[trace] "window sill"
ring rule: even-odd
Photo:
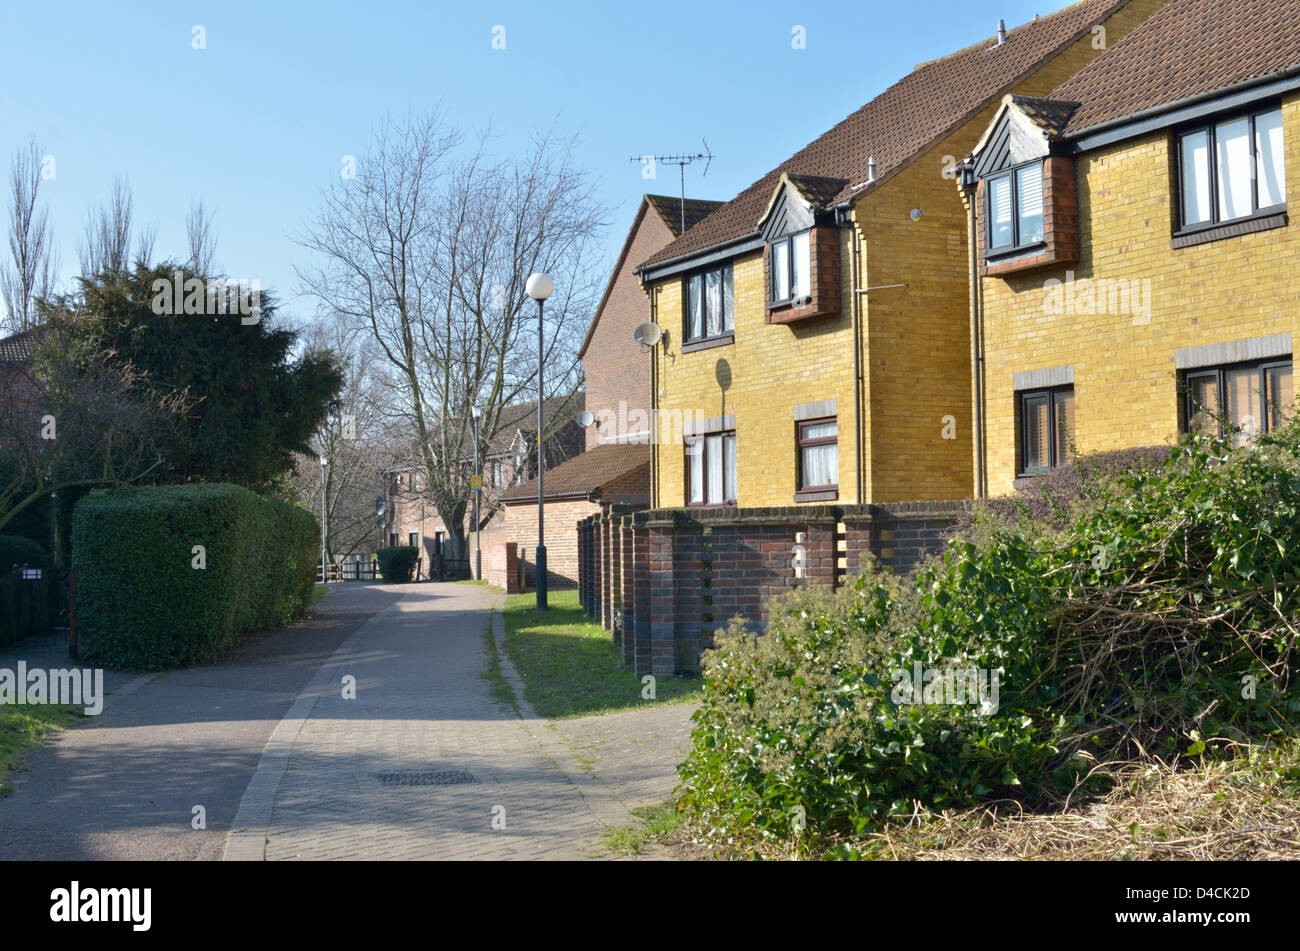
[[[793,498],[795,503],[838,501],[838,486],[818,486],[820,487],[801,489],[796,491]]]
[[[991,264],[999,263],[1007,259],[1026,254],[1030,252],[1046,248],[1047,244],[1046,239],[1010,248],[999,248],[988,251],[985,255],[985,264]]]
[[[738,504],[734,501],[729,502],[708,504],[710,503],[687,503],[687,508],[693,510],[716,510],[735,509]]]
[[[1171,249],[1178,249],[1196,246],[1230,238],[1285,227],[1289,224],[1287,211],[1274,211],[1207,226],[1201,226],[1176,233],[1171,240]]]
[[[693,340],[683,343],[680,347],[682,354],[734,344],[734,332],[719,336]]]

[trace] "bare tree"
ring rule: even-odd
[[[83,242],[78,251],[79,264],[82,276],[93,277],[103,273],[122,273],[130,266],[133,210],[133,200],[129,183],[120,177],[115,180],[109,203],[87,212]]]
[[[213,216],[207,213],[203,202],[200,200],[192,203],[187,220],[186,229],[189,252],[188,265],[195,273],[207,276],[212,274],[213,257],[216,243],[216,233],[213,227]]]
[[[428,496],[451,534],[453,549],[462,553],[473,440],[472,406],[482,406],[482,438],[495,436],[502,408],[535,396],[539,356],[536,303],[527,298],[524,287],[530,273],[545,272],[553,276],[557,292],[546,302],[541,347],[547,397],[572,398],[579,379],[575,347],[599,295],[601,275],[593,260],[608,214],[596,200],[589,176],[575,166],[571,141],[559,141],[551,132],[538,136],[523,159],[495,159],[488,153],[489,134],[480,134],[471,145],[436,114],[401,122],[383,121],[371,152],[357,163],[357,179],[339,182],[323,193],[321,207],[297,240],[323,261],[316,269],[298,269],[304,288],[333,310],[370,329],[386,362],[395,370],[396,384],[413,434]],[[553,407],[539,443],[557,430],[564,407]]]
[[[53,246],[52,230],[46,209],[37,205],[42,178],[43,150],[34,139],[15,154],[11,166],[8,240],[11,257],[0,270],[0,295],[5,307],[5,327],[11,333],[25,330],[37,324],[36,300],[53,294],[59,264]]]
[[[386,394],[389,378],[377,344],[369,330],[340,314],[331,314],[304,328],[300,341],[306,348],[336,352],[345,379],[335,409],[315,437],[316,455],[295,457],[296,467],[287,487],[292,500],[317,513],[321,512],[321,455],[329,461],[324,470],[329,552],[336,559],[372,548],[377,535],[374,501],[380,489],[384,469],[395,462],[409,443],[400,409],[395,413]]]

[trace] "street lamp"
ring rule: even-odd
[[[480,461],[479,436],[479,423],[482,412],[482,407],[476,404],[472,409],[474,424],[474,472],[479,477],[477,485],[473,487],[474,501],[475,553],[475,580],[481,580],[480,513],[479,507],[482,490],[482,467]]]
[[[326,480],[328,461],[327,457],[322,454],[320,460],[322,479],[322,491],[321,495],[322,503],[321,532],[321,553],[322,583],[328,584],[327,555],[327,529]]]
[[[538,541],[535,558],[536,574],[536,606],[539,611],[547,609],[546,549],[544,542],[544,466],[543,443],[543,368],[544,356],[543,333],[543,303],[553,293],[554,283],[548,275],[538,272],[528,276],[525,289],[528,296],[538,302],[538,376],[537,431],[538,497]]]

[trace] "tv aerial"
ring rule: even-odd
[[[704,152],[691,154],[633,156],[628,160],[634,162],[643,162],[648,158],[652,159],[656,164],[678,164],[680,174],[681,200],[680,209],[681,233],[685,233],[686,229],[685,216],[685,195],[684,172],[686,166],[695,162],[702,160],[706,161],[706,165],[701,177],[706,177],[712,160],[714,156],[706,140],[702,137]]]

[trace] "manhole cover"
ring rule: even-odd
[[[468,772],[457,770],[443,770],[445,771],[376,773],[369,774],[380,787],[456,785],[475,782],[474,777]]]

